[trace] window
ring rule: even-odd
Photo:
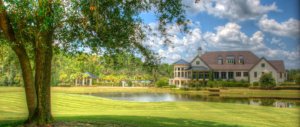
[[[217,60],[218,64],[223,64],[223,60],[222,57],[219,56]]]
[[[229,79],[233,79],[234,75],[234,73],[232,72],[228,72],[228,77]]]
[[[193,72],[193,79],[194,79],[198,78],[197,77],[196,78],[197,74],[196,72]]]
[[[222,79],[226,79],[226,72],[221,72],[221,77]]]
[[[180,70],[180,68],[177,69]]]
[[[241,77],[241,72],[236,72],[236,77]]]
[[[265,67],[265,64],[263,63],[262,62],[261,67]]]
[[[282,78],[282,73],[280,73],[280,78]]]
[[[215,79],[219,79],[220,77],[219,76],[219,72],[214,72],[214,77]]]
[[[176,77],[180,77],[180,72],[178,72],[178,76]]]
[[[254,76],[256,79],[257,75],[257,72],[254,72]]]
[[[239,62],[240,64],[244,64],[244,57],[243,56],[239,56]]]
[[[184,77],[184,72],[181,72],[181,77]]]
[[[204,77],[205,79],[209,78],[209,74],[206,72],[204,72]]]
[[[243,72],[243,76],[246,77],[248,77],[248,72]]]
[[[203,78],[203,73],[199,72],[198,75],[200,80],[201,79]]]
[[[235,64],[235,57],[233,56],[227,56],[226,59],[227,59],[227,63],[230,64]]]
[[[196,65],[199,65],[200,63],[200,61],[196,61]]]

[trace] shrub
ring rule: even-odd
[[[129,87],[132,87],[133,85],[132,81],[128,80],[127,83]]]
[[[219,80],[217,81],[208,81],[207,83],[208,87],[212,87],[210,88],[215,87],[249,87],[250,84],[248,82],[244,81],[238,81],[234,80],[230,81],[223,81]]]
[[[208,81],[207,83],[208,87],[212,87],[210,88],[214,87],[214,86],[216,82],[214,81]]]
[[[260,81],[260,86],[263,88],[274,88],[272,87],[276,86],[275,81],[275,79],[273,78],[271,73],[269,73],[262,75],[260,78],[259,83]]]
[[[259,86],[259,82],[253,82],[253,86]]]
[[[295,76],[296,78],[295,79],[296,85],[300,85],[300,74],[296,74]]]
[[[284,82],[280,83],[280,86],[295,86],[297,84],[294,82]],[[298,85],[299,85],[299,84],[298,83]]]
[[[156,87],[161,87],[168,86],[168,80],[167,80],[163,78],[160,79],[155,83]]]

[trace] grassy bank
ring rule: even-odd
[[[193,90],[185,91],[186,90],[175,89],[163,88],[165,89],[159,88],[135,87],[134,88],[130,87],[123,87],[125,88],[119,87],[52,87],[52,92],[63,93],[87,93],[108,92],[158,92],[162,93],[167,92],[178,93],[199,94],[209,94],[209,92],[205,89],[197,91]],[[257,89],[239,88],[230,88],[226,89],[221,89],[220,94],[220,96],[233,97],[271,97],[290,98],[300,98],[300,90],[261,90]],[[0,87],[0,93],[7,92],[22,92],[24,88],[18,87]]]
[[[299,108],[281,108],[235,104],[207,102],[155,102],[147,103],[139,102],[117,101],[85,95],[73,94],[71,93],[76,93],[110,91],[118,92],[122,91],[133,92],[141,92],[157,91],[164,92],[169,91],[169,89],[127,88],[102,88],[82,87],[78,88],[73,87],[69,88],[52,88],[52,109],[57,125],[74,124],[74,126],[81,124],[89,125],[91,123],[98,126],[112,126],[116,127],[121,126],[125,126],[163,127],[171,126],[178,127],[188,127],[211,126],[215,127],[246,126],[284,126],[295,127],[299,126]],[[20,122],[25,119],[27,114],[24,93],[22,88],[6,88],[0,87],[0,126]],[[238,93],[242,91],[233,88],[231,92]],[[263,94],[262,90],[257,92]],[[72,121],[66,124],[65,122],[67,121]],[[81,121],[81,123],[76,123],[76,121]]]

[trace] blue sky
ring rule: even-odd
[[[197,47],[201,46],[206,51],[225,51],[248,50],[253,52],[260,57],[265,57],[268,59],[280,59],[285,61],[286,68],[300,68],[300,58],[299,54],[300,48],[300,33],[299,0],[261,0],[203,0],[199,3],[195,3],[194,0],[183,0],[183,4],[187,5],[186,12],[186,17],[191,21],[189,25],[191,29],[189,33],[182,34],[178,26],[171,24],[168,27],[168,32],[172,35],[169,39],[173,42],[166,46],[163,42],[164,38],[160,36],[155,36],[147,31],[148,37],[143,43],[159,54],[163,58],[162,61],[168,63],[172,63],[180,59],[184,59],[188,61],[195,57]],[[140,15],[145,23],[153,29],[152,33],[160,33],[156,30],[158,23],[157,19],[151,11]]]

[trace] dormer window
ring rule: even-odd
[[[265,64],[263,63],[262,62],[261,67],[265,67]]]
[[[196,61],[196,65],[199,65],[200,63],[200,61]]]
[[[239,56],[239,62],[240,64],[244,64],[244,57],[243,56]]]
[[[218,64],[223,64],[223,60],[221,56],[220,55],[217,59]]]
[[[226,59],[228,64],[235,64],[235,57],[233,56],[227,56]]]

